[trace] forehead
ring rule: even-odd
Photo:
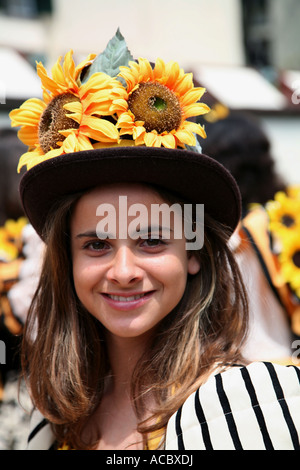
[[[92,208],[102,203],[109,203],[113,205],[118,209],[119,201],[119,196],[126,196],[128,203],[131,204],[138,203],[146,205],[162,203],[167,202],[155,189],[143,184],[135,184],[122,183],[118,184],[111,184],[95,188],[84,195],[80,198],[76,206],[76,210]]]

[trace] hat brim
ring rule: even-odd
[[[223,166],[208,156],[186,150],[143,147],[134,147],[114,147],[83,151],[63,155],[45,161],[35,166],[24,174],[20,183],[20,194],[24,210],[30,222],[42,239],[44,226],[53,205],[65,195],[86,191],[94,187],[112,183],[126,182],[131,183],[142,183],[160,186],[181,196],[186,201],[204,204],[204,212],[209,214],[215,219],[227,227],[230,233],[234,231],[240,219],[241,208],[240,193],[234,178]]]

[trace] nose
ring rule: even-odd
[[[113,259],[111,266],[107,273],[107,278],[111,283],[117,284],[121,287],[131,286],[138,282],[142,280],[142,269],[138,266],[136,256],[131,249],[127,246],[123,246],[118,248]]]

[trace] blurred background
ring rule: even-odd
[[[6,364],[0,363],[0,449],[24,449],[28,432],[29,417],[18,404],[16,379],[19,368],[18,339],[23,326],[22,308],[26,315],[26,305],[21,302],[25,297],[18,292],[16,305],[9,297],[12,287],[20,278],[20,262],[24,268],[24,238],[20,242],[20,254],[9,254],[9,243],[13,240],[18,242],[24,223],[17,193],[19,176],[16,172],[17,161],[26,148],[16,139],[16,130],[10,130],[9,111],[21,105],[27,98],[41,97],[40,81],[35,72],[35,61],[42,61],[49,73],[57,58],[73,48],[76,64],[90,53],[100,54],[119,27],[134,57],[143,56],[154,62],[159,56],[166,61],[175,59],[186,72],[192,72],[197,85],[203,86],[208,90],[202,100],[212,107],[212,111],[201,124],[208,125],[235,113],[247,113],[258,119],[269,140],[278,175],[289,185],[300,185],[300,0],[47,0],[0,0],[0,227],[8,218],[19,219],[18,224],[6,227],[6,249],[2,254],[0,237],[0,338],[7,345]],[[38,243],[33,234],[27,232],[27,243],[32,238],[33,251],[36,256]],[[30,409],[30,402],[22,387],[21,396],[25,409]],[[25,290],[29,297],[30,291],[27,283]],[[31,280],[28,269],[26,280]]]

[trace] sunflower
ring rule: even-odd
[[[282,274],[286,282],[290,284],[291,287],[298,297],[300,298],[300,239],[299,232],[294,232],[285,238],[283,245],[282,251],[279,256],[279,260],[281,265]]]
[[[298,185],[292,185],[287,188],[287,193],[290,198],[297,199],[299,200],[300,198],[300,186]]]
[[[45,160],[63,154],[83,150],[93,149],[93,141],[102,142],[116,142],[120,139],[116,126],[104,117],[112,115],[110,109],[112,102],[126,96],[126,91],[119,81],[102,72],[94,73],[83,85],[80,80],[80,75],[83,69],[89,65],[95,56],[91,55],[76,67],[73,58],[73,52],[69,51],[65,56],[62,67],[60,57],[52,69],[52,78],[49,77],[41,62],[37,64],[37,72],[41,80],[43,92],[43,100],[33,98],[28,100],[18,109],[13,110],[10,114],[13,127],[21,126],[18,135],[21,141],[29,147],[28,152],[22,155],[18,167],[18,172],[26,164],[28,169]]]
[[[275,194],[274,200],[269,202],[266,207],[270,222],[269,223],[271,232],[277,235],[281,239],[285,237],[290,232],[300,229],[300,197],[294,197],[295,195],[297,196],[297,192],[294,187],[291,191],[287,190],[287,194],[281,191]]]
[[[140,58],[137,62],[130,61],[127,66],[120,66],[119,76],[126,81],[127,96],[122,99],[115,100],[113,105],[118,117],[117,126],[120,130],[120,136],[131,135],[136,145],[141,145],[173,148],[197,145],[195,134],[206,137],[204,128],[199,125],[186,119],[210,112],[206,104],[198,102],[206,90],[201,87],[194,87],[191,73],[185,74],[176,62],[171,61],[167,63],[160,59],[157,60],[153,69],[147,59]]]
[[[22,232],[24,227],[28,222],[25,217],[22,217],[17,220],[8,219],[2,227],[0,227],[0,261],[8,262],[12,261],[18,257],[22,249]]]

